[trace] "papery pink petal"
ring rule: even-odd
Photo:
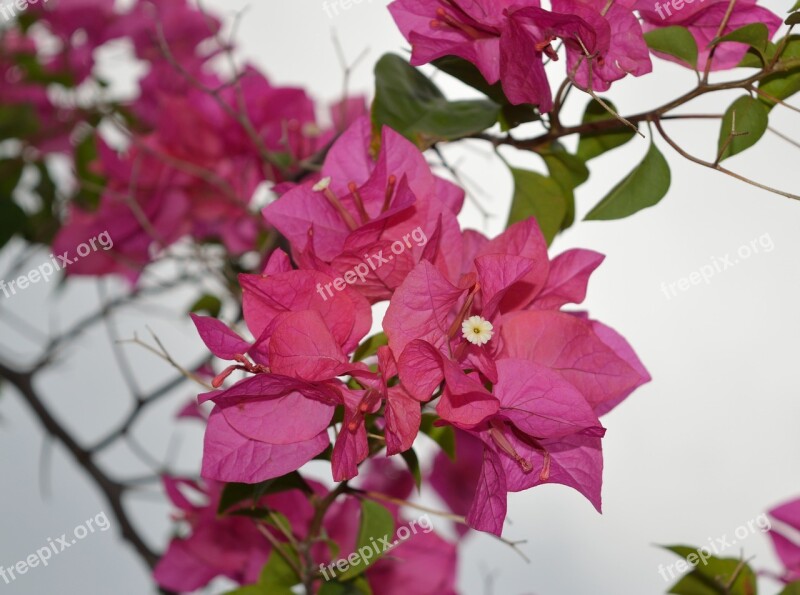
[[[800,577],[800,545],[790,540],[777,531],[771,530],[768,534],[773,544],[776,554],[786,569],[786,574],[791,576]]]
[[[497,362],[499,380],[495,386],[494,393],[500,401],[500,415],[514,424],[518,429],[527,434],[539,438],[558,438],[589,429],[602,432],[601,424],[584,396],[558,373],[546,367],[527,360],[511,359],[502,359]]]
[[[334,378],[346,372],[348,368],[348,361],[319,312],[310,310],[288,314],[273,330],[268,350],[270,369],[275,373],[294,377],[308,381],[320,381]]]
[[[457,569],[457,551],[455,545],[448,542],[433,532],[428,532],[422,529],[392,549],[390,555],[384,557],[371,566],[366,573],[374,595],[407,595],[412,584],[414,595],[457,595],[456,587]]]
[[[187,546],[186,541],[176,539],[170,542],[166,552],[161,558],[155,568],[153,575],[154,579],[159,586],[172,592],[192,592],[205,586],[218,575],[218,571],[213,567],[209,566],[194,556]]]
[[[333,480],[339,482],[351,479],[358,474],[358,465],[366,459],[369,454],[367,435],[364,423],[360,422],[353,431],[348,427],[351,421],[358,415],[357,410],[363,396],[360,392],[349,390],[343,391],[345,410],[344,424],[339,432],[331,457]]]
[[[275,445],[249,439],[239,433],[229,425],[219,407],[215,407],[210,416],[204,440],[202,475],[205,478],[228,482],[255,483],[284,475],[299,468],[325,449],[330,442],[327,432],[323,432],[310,440],[286,445]]]
[[[628,396],[635,389],[651,380],[651,376],[642,363],[626,339],[613,329],[595,320],[591,320],[590,323],[596,335],[607,345],[621,358],[635,370],[639,377],[638,382],[627,391],[620,394],[614,399],[605,402],[596,408],[598,415],[603,415],[612,409]]]
[[[307,398],[299,392],[291,392],[278,398],[248,399],[229,402],[222,406],[222,412],[230,426],[247,438],[273,444],[291,444],[312,439],[327,428],[333,416],[334,406]]]
[[[180,409],[176,415],[176,419],[199,419],[206,422],[207,415],[194,398],[193,398]]]
[[[394,353],[402,354],[407,344],[417,339],[427,341],[437,347],[446,343],[451,311],[464,291],[454,286],[429,262],[422,261],[408,274],[403,284],[395,291],[384,319],[384,328],[389,340],[389,345]]]
[[[781,522],[786,524],[800,531],[800,499],[797,499],[778,506],[768,511],[769,515]]]
[[[482,316],[487,319],[492,319],[496,313],[502,299],[513,285],[523,280],[534,268],[537,264],[532,260],[521,256],[497,254],[488,254],[475,259],[475,265],[480,281],[481,290],[484,302]]]
[[[243,306],[245,319],[250,330],[256,338],[261,338],[266,329],[272,327],[279,316],[287,313],[313,309],[320,313],[329,329],[346,354],[353,351],[371,327],[371,310],[369,304],[362,296],[348,288],[329,297],[323,286],[334,282],[330,276],[316,271],[298,270],[266,277],[258,275],[240,275],[239,279],[243,290]]]
[[[477,7],[484,8],[490,14],[495,15],[500,7],[506,7],[509,0],[502,0],[490,3],[481,2],[458,3],[458,9],[454,10],[437,2],[429,0],[398,0],[389,5],[389,9],[402,33],[412,45],[412,65],[422,65],[442,56],[451,55],[459,56],[475,64],[489,83],[495,83],[499,76],[498,27],[501,23],[499,15],[492,19],[487,19],[483,10]],[[478,25],[495,31],[488,30],[477,39],[472,39],[459,30],[446,26],[433,28],[430,23],[437,18],[437,8],[447,8],[451,17],[464,22],[471,26]],[[470,15],[469,8],[482,14],[478,22]]]
[[[598,337],[590,324],[566,313],[551,311],[530,311],[512,314],[506,318],[501,331],[503,340],[503,357],[528,359],[557,371],[580,391],[596,411],[606,403],[616,403],[643,382],[641,375],[609,346]]]
[[[484,448],[482,466],[473,503],[466,517],[467,524],[472,528],[501,536],[507,509],[507,491],[505,473],[498,454],[489,448]]]
[[[510,289],[506,291],[500,304],[500,312],[507,312],[524,308],[540,293],[545,286],[548,278],[550,266],[547,250],[547,244],[534,218],[529,219],[513,224],[500,235],[480,247],[476,257],[476,261],[482,257],[492,255],[501,255],[509,257],[520,257],[531,260],[533,265],[530,271]]]
[[[250,348],[250,343],[246,341],[222,322],[215,318],[191,314],[191,317],[204,343],[215,356],[221,359],[228,360],[234,359],[234,356],[246,353]]]
[[[473,376],[465,375],[457,365],[449,360],[442,358],[442,362],[445,378],[445,390],[435,409],[441,418],[457,427],[469,429],[476,426],[496,414],[499,410],[499,401]]]
[[[455,436],[456,451],[454,461],[443,451],[439,452],[435,457],[431,473],[428,480],[430,484],[454,514],[465,516],[469,510],[474,498],[483,458],[484,443],[471,433],[456,429]]]
[[[198,395],[198,400],[201,404],[210,400],[219,405],[228,405],[235,402],[240,402],[244,399],[275,398],[283,396],[294,391],[302,393],[308,398],[331,404],[340,401],[339,393],[330,385],[309,383],[292,377],[273,374],[259,374],[243,379],[228,389],[213,391]]]
[[[272,252],[266,264],[262,274],[266,276],[288,272],[293,270],[289,257],[282,249],[278,248]]]
[[[550,309],[557,310],[567,303],[580,304],[585,299],[589,277],[603,261],[606,256],[589,250],[573,249],[562,253],[551,261],[549,275],[545,286],[533,302],[533,306],[538,309]]]
[[[200,487],[195,481],[177,477],[173,477],[168,475],[163,475],[162,481],[166,494],[173,505],[184,511],[193,511],[198,507],[186,497],[181,490],[182,485],[190,488],[197,493],[203,493]]]
[[[522,491],[544,483],[557,483],[571,487],[586,497],[599,512],[601,511],[601,495],[603,460],[602,455],[601,438],[596,436],[576,434],[561,438],[539,441],[539,448],[534,448],[518,439],[511,433],[507,437],[521,456],[527,459],[532,466],[532,471],[525,473],[517,462],[503,452],[499,453],[506,475],[508,491]],[[551,455],[548,477],[542,481],[541,475],[545,461],[544,453],[545,449]]]
[[[553,105],[552,95],[544,67],[542,53],[535,50],[536,44],[540,41],[532,30],[519,19],[510,19],[504,30],[499,43],[500,53],[500,62],[499,75],[505,95],[513,105],[534,104],[543,113],[549,112]],[[530,59],[523,61],[518,59],[520,55],[529,55]]]
[[[420,428],[421,418],[420,403],[407,394],[402,387],[397,386],[390,388],[385,412],[386,424],[385,434],[387,450],[387,455],[392,455],[404,452],[412,446]]]
[[[441,355],[433,346],[423,340],[415,340],[407,345],[400,358],[398,364],[400,379],[414,398],[421,402],[426,402],[430,399],[435,389],[440,385],[444,378]]]

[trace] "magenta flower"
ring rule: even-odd
[[[500,36],[506,23],[506,10],[519,3],[512,0],[396,0],[388,8],[404,36],[412,44],[411,64],[417,66],[426,64],[438,58],[449,55],[459,56],[475,64],[488,82],[495,83],[500,77]],[[539,0],[526,0],[522,5],[539,7]]]
[[[790,539],[784,532],[771,528],[769,532],[776,553],[784,567],[784,573],[778,578],[787,584],[800,580],[800,544],[794,539]],[[800,531],[800,498],[786,503],[770,510],[768,515],[792,531]]]
[[[173,539],[154,571],[154,579],[162,588],[177,592],[192,592],[205,586],[217,576],[225,576],[242,584],[255,582],[268,557],[271,547],[265,537],[260,534],[251,520],[244,517],[229,516],[219,519],[217,512],[223,485],[215,482],[198,483],[194,481],[164,476],[163,481],[167,495],[180,512],[176,519],[188,523],[191,532],[186,537]],[[207,502],[197,505],[184,494],[188,491],[203,497]],[[301,498],[296,498],[297,504],[301,504]]]
[[[200,335],[212,353],[222,359],[236,361],[215,379],[214,386],[219,386],[235,369],[254,374],[229,389],[201,395],[201,401],[212,400],[216,405],[209,418],[204,449],[203,476],[223,481],[257,482],[295,470],[326,448],[330,442],[327,431],[336,405],[348,405],[351,391],[337,378],[342,375],[369,372],[365,365],[349,363],[348,356],[369,329],[371,314],[366,300],[353,291],[342,291],[329,303],[318,298],[314,287],[330,278],[316,271],[291,271],[283,253],[277,251],[268,264],[265,276],[243,275],[245,321],[257,341],[252,345],[216,319],[194,317]],[[337,457],[333,467],[336,473],[340,464]]]
[[[615,331],[595,321],[585,320],[567,313],[554,311],[531,311],[516,313],[506,318],[501,333],[502,347],[501,356],[524,359],[544,365],[559,373],[563,378],[578,388],[598,415],[606,413],[622,401],[634,390],[651,379],[649,375],[627,342]]]
[[[716,36],[729,4],[728,0],[706,0],[702,2],[681,4],[680,10],[667,1],[638,0],[635,5],[643,19],[644,30],[649,31],[662,27],[677,25],[688,28],[696,40],[698,48],[698,70],[704,70],[710,51],[708,45]],[[727,34],[739,28],[752,23],[762,23],[766,25],[771,39],[782,23],[782,19],[767,9],[757,5],[757,0],[740,0],[735,3],[728,23],[722,34]],[[731,42],[725,42],[717,46],[712,63],[711,70],[727,70],[735,67],[740,63],[748,48],[746,44]],[[680,59],[665,54],[659,54],[660,57],[685,65]]]
[[[389,387],[389,382],[398,375],[396,362],[389,348],[383,345],[377,352],[378,362],[377,373],[355,371],[354,376],[365,390],[346,390],[344,397],[345,413],[343,427],[338,436],[332,455],[333,476],[336,481],[354,478],[358,473],[358,465],[366,459],[368,454],[368,444],[365,423],[365,415],[376,413],[385,403],[384,418],[385,423],[384,432],[388,457],[410,449],[418,433],[421,421],[420,401],[414,398],[401,383]]]
[[[396,0],[389,8],[401,31],[412,46],[411,65],[421,65],[447,55],[458,56],[474,63],[489,84],[500,81],[507,97],[512,104],[536,104],[541,112],[548,112],[552,107],[552,97],[543,62],[544,55],[556,61],[559,57],[551,44],[557,39],[563,40],[568,54],[568,68],[580,86],[588,86],[590,68],[592,73],[591,86],[599,90],[607,89],[609,83],[631,73],[637,76],[649,72],[650,61],[638,22],[629,9],[618,7],[603,16],[600,12],[605,6],[593,1],[565,0],[555,4],[553,13],[540,8],[538,0],[518,2],[466,2],[458,0]],[[620,35],[612,41],[612,30]]]
[[[374,302],[387,298],[425,254],[440,268],[448,273],[457,269],[461,256],[455,251],[438,248],[458,244],[460,233],[456,217],[463,200],[463,192],[454,185],[433,175],[424,158],[413,144],[392,130],[384,127],[380,154],[376,162],[370,157],[371,126],[368,118],[361,118],[338,139],[327,155],[319,181],[310,181],[287,192],[263,211],[266,219],[290,241],[295,259],[304,268],[321,270],[340,278]],[[330,299],[335,291],[327,286],[320,299]]]
[[[572,250],[549,262],[539,229],[532,220],[515,224],[492,242],[472,232],[464,235],[464,260],[457,286],[424,260],[408,276],[392,297],[384,322],[390,348],[397,354],[400,380],[420,402],[439,397],[436,409],[442,420],[478,437],[484,443],[481,476],[467,518],[472,527],[500,534],[505,516],[506,493],[548,482],[562,483],[581,491],[599,510],[602,462],[600,439],[605,432],[596,416],[610,410],[650,377],[624,338],[601,324],[556,310],[568,303],[579,303],[585,298],[587,279],[604,257],[590,251]]]
[[[382,558],[370,566],[364,574],[374,595],[401,595],[412,592],[416,595],[456,595],[457,561],[457,547],[434,532],[432,523],[416,524],[416,529],[411,528],[411,523],[404,518],[396,505],[379,501],[393,513],[397,530],[404,526],[410,536],[384,554]],[[375,459],[370,462],[365,473],[359,477],[357,486],[361,490],[378,493],[395,499],[406,500],[414,488],[414,482],[409,472],[389,459]],[[357,530],[359,523],[360,504],[357,498],[345,497],[336,501],[324,518],[324,527],[327,535],[340,545],[340,557],[345,560],[346,554],[356,551]],[[327,547],[321,544],[314,551],[316,561],[325,566],[331,557]]]
[[[484,442],[482,468],[472,505],[467,515],[467,524],[476,529],[501,534],[506,512],[506,492],[521,491],[543,483],[560,483],[574,488],[585,495],[599,511],[602,464],[600,441],[605,432],[588,402],[578,390],[552,370],[525,360],[503,359],[497,362],[499,377],[493,391],[500,404],[498,413],[470,431]]]
[[[574,43],[567,43],[567,71],[582,88],[591,88],[596,91],[607,91],[613,82],[628,75],[639,76],[652,72],[652,65],[648,48],[643,37],[643,31],[638,19],[627,2],[615,2],[607,8],[608,3],[603,0],[554,0],[553,7],[555,12],[580,16],[593,27],[598,37],[594,51],[590,50],[590,54],[595,54],[591,60],[587,59],[583,47]]]

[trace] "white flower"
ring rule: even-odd
[[[324,177],[311,188],[315,192],[321,192],[325,190],[330,186],[331,182],[331,177]]]
[[[487,343],[493,337],[493,325],[481,316],[472,316],[462,323],[462,334],[465,339],[474,344],[479,346]]]

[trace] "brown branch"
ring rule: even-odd
[[[134,527],[125,510],[123,503],[123,497],[126,490],[125,486],[111,479],[95,462],[92,457],[52,415],[35,390],[32,372],[17,372],[4,363],[0,362],[0,376],[14,386],[40,422],[47,433],[62,444],[72,456],[77,464],[88,474],[100,489],[109,505],[120,528],[123,539],[129,542],[151,569],[155,567],[159,557],[145,542]]]
[[[796,200],[800,200],[800,196],[767,186],[727,169],[716,163],[709,162],[696,157],[688,153],[675,142],[665,131],[658,118],[653,118],[652,120],[664,140],[677,152],[686,159],[703,166],[721,172],[734,178],[764,190]]]

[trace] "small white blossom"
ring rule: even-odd
[[[493,337],[493,325],[481,316],[471,316],[462,323],[462,334],[465,339],[474,344],[479,346],[487,343]]]
[[[319,192],[323,191],[329,187],[332,181],[331,177],[325,177],[315,184],[312,189],[315,192]]]

